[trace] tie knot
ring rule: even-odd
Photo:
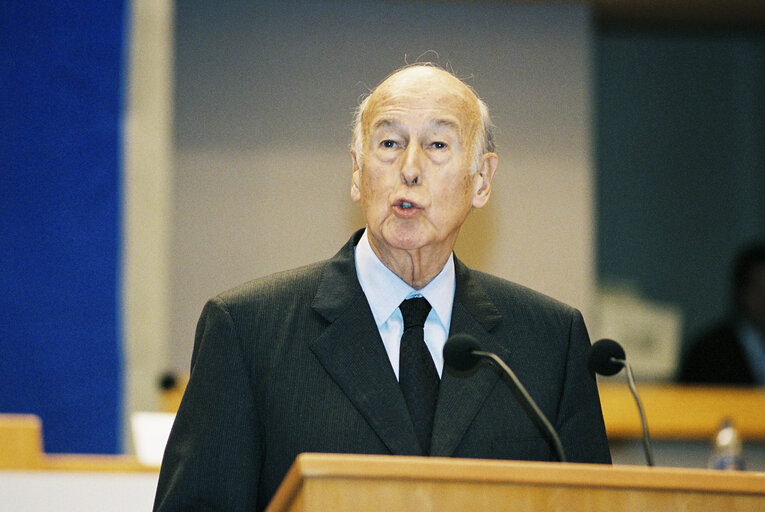
[[[415,326],[423,327],[426,319],[431,309],[431,306],[425,297],[417,297],[411,299],[405,300],[400,304],[399,308],[402,314],[404,322],[404,331],[405,331]]]

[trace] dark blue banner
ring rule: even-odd
[[[46,452],[114,453],[120,451],[122,356],[119,324],[118,283],[120,256],[120,215],[121,101],[126,24],[124,2],[37,2],[11,1],[0,6],[0,127],[0,315],[0,412],[33,413],[42,417]]]

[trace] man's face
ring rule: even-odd
[[[411,68],[389,78],[372,94],[363,123],[363,155],[353,155],[354,169],[351,195],[354,201],[360,201],[367,224],[370,243],[378,254],[398,250],[425,250],[437,255],[451,252],[460,228],[472,207],[482,207],[488,200],[493,173],[496,166],[496,155],[488,154],[483,157],[481,168],[471,176],[471,145],[481,121],[476,100],[469,90],[451,75],[433,68]]]

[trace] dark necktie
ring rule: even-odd
[[[399,381],[423,454],[429,454],[432,429],[439,384],[439,377],[432,358],[424,341],[424,325],[431,306],[425,298],[419,297],[403,301],[399,307],[402,313],[404,324],[404,331],[401,339],[399,367]]]

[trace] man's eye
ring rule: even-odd
[[[437,141],[432,143],[431,142],[431,147],[433,147],[435,149],[443,149],[447,148],[447,144],[445,142]]]
[[[391,148],[395,148],[397,145],[396,141],[387,139],[388,140],[385,140],[381,141],[380,145],[381,147],[390,149]]]

